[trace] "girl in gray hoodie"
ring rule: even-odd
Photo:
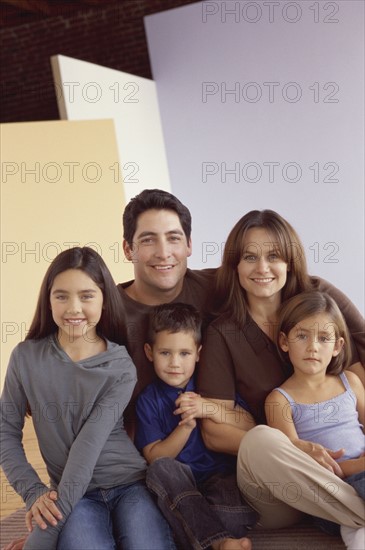
[[[123,333],[120,317],[122,308],[119,295],[112,277],[101,256],[89,247],[76,247],[60,253],[48,268],[42,284],[35,314],[27,338],[12,351],[1,400],[1,464],[10,483],[26,502],[29,535],[24,550],[81,549],[114,550],[123,546],[123,550],[140,548],[158,550],[175,548],[170,530],[145,486],[146,464],[123,428],[123,412],[131,397],[136,381],[136,368],[122,343]],[[50,478],[50,487],[44,484],[26,458],[22,444],[22,432],[26,414],[31,414],[40,450]],[[36,525],[32,527],[32,517]]]

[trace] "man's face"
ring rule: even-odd
[[[191,254],[191,241],[187,242],[186,237],[177,214],[171,210],[160,210],[152,209],[144,212],[138,218],[132,246],[124,240],[123,247],[126,258],[134,263],[135,287],[139,301],[152,305],[173,300],[181,291],[187,267],[187,259]]]

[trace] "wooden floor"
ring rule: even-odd
[[[23,444],[28,460],[36,470],[43,482],[48,484],[49,480],[44,463],[40,454],[31,419],[27,418],[26,421],[24,431]],[[1,486],[0,491],[0,519],[3,519],[19,508],[24,507],[24,503],[22,499],[10,486],[1,468],[0,477]]]

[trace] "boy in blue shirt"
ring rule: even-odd
[[[181,548],[205,549],[211,546],[215,550],[251,550],[251,541],[245,537],[248,527],[256,522],[256,514],[243,500],[236,484],[235,471],[237,458],[221,453],[216,453],[205,448],[196,418],[208,416],[217,422],[222,422],[222,409],[195,393],[194,373],[201,346],[201,319],[196,309],[191,304],[169,303],[155,307],[151,315],[148,341],[145,345],[145,353],[154,366],[158,379],[147,387],[138,398],[136,409],[137,417],[136,444],[150,465],[147,474],[147,486],[157,495],[160,508],[173,529]],[[249,430],[255,423],[247,412],[243,429]]]

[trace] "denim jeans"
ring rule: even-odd
[[[120,486],[109,489],[101,489],[90,491],[78,502],[68,519],[59,536],[57,550],[176,550],[171,529],[158,508],[152,496],[143,482],[137,482],[127,486]]]
[[[345,481],[353,487],[361,497],[365,500],[365,471],[363,471],[351,475],[345,478],[344,481]]]
[[[253,525],[257,521],[257,516],[250,506],[244,502],[237,486],[235,474],[225,475],[215,474],[202,483],[197,484],[189,466],[181,463],[171,458],[165,457],[156,460],[148,467],[146,481],[148,488],[158,496],[158,505],[172,528],[179,547],[185,550],[207,548],[215,541],[226,538],[240,538],[246,535],[248,526]]]
[[[347,477],[343,480],[354,488],[361,497],[365,500],[365,472],[363,471]],[[323,531],[331,535],[340,536],[340,526],[337,524],[327,520],[321,518],[313,517],[313,521],[314,525]]]

